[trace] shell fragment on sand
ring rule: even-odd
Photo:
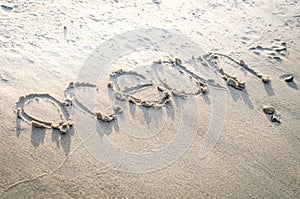
[[[274,122],[281,123],[280,118],[280,113],[276,113],[276,111],[274,107],[272,106],[265,106],[264,105],[263,110],[265,114],[271,115],[271,122]]]
[[[162,60],[161,59],[153,61],[153,63],[160,64],[162,64]]]
[[[284,78],[285,82],[293,82],[294,77],[291,75],[288,76]]]
[[[275,113],[275,108],[272,106],[264,106],[263,109],[264,113],[265,113],[270,115]]]
[[[273,114],[271,117],[271,121],[274,122],[281,123],[280,119],[279,118],[276,114]]]
[[[112,83],[114,82],[108,82],[107,86],[108,88],[112,88],[114,84]]]
[[[269,83],[270,81],[269,77],[263,76],[262,75],[261,79],[263,83]]]
[[[207,89],[206,85],[205,87],[201,87],[200,90],[201,93],[206,93],[208,89]]]

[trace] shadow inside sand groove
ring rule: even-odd
[[[74,134],[74,129],[72,126],[68,131],[67,133],[63,134],[58,130],[56,129],[52,129],[51,141],[55,143],[57,148],[60,149],[58,148],[62,147],[66,156],[69,155],[70,152],[71,138]]]
[[[172,102],[170,102],[166,104],[166,106],[167,116],[173,120],[174,120],[175,117],[174,106]]]
[[[146,120],[147,125],[149,125],[153,119],[159,120],[163,119],[161,118],[162,114],[163,113],[159,114],[155,114],[156,115],[154,117],[151,115],[154,115],[154,114],[152,114],[153,112],[154,111],[160,111],[158,110],[159,109],[155,110],[155,108],[151,107],[147,108],[149,107],[140,107],[141,111],[142,110],[144,116],[145,122]],[[160,110],[162,109],[160,108],[159,108]]]
[[[264,83],[264,86],[265,90],[270,98],[271,95],[272,96],[276,95],[275,94],[275,93],[272,87],[272,82],[271,81],[268,83]]]
[[[288,86],[296,90],[298,90],[297,84],[294,82],[288,82],[288,84],[287,82]]]
[[[211,105],[211,98],[210,100],[209,95],[206,94],[202,94],[204,95],[200,95],[202,96],[203,100],[207,105]]]
[[[119,128],[118,121],[116,120],[114,120],[110,122],[105,122],[98,120],[96,122],[96,128],[97,132],[99,135],[101,139],[106,135],[110,135],[113,131],[117,133],[121,130]]]
[[[19,138],[20,135],[23,130],[21,126],[22,119],[18,118],[16,118],[16,136]]]
[[[253,109],[254,107],[249,97],[249,93],[248,95],[246,88],[244,92],[237,91],[237,90],[233,88],[228,86],[228,89],[231,96],[234,101],[237,102],[240,98],[244,103],[244,104],[248,106],[248,108]]]
[[[71,142],[71,138],[74,134],[74,130],[72,126],[65,134],[62,134],[59,130],[55,129],[52,129],[51,141],[55,143],[55,144],[58,149],[62,148],[63,149],[66,156],[69,155]],[[47,131],[50,131],[51,129],[35,127],[32,127],[31,132],[31,143],[34,148],[36,148],[44,144],[44,142]],[[21,119],[17,118],[16,123],[16,135],[18,138],[23,130],[21,127]]]
[[[45,128],[32,127],[31,136],[31,142],[35,149],[36,148],[41,144],[41,146],[44,142],[44,141],[46,130]]]

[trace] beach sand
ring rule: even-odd
[[[35,1],[1,1],[0,18],[0,133],[0,198],[299,198],[300,191],[300,74],[299,70],[300,56],[300,17],[299,13],[300,1],[279,0],[263,1],[230,0],[218,1],[195,0],[181,1],[164,0],[160,1],[135,1],[123,0],[43,2]],[[263,106],[274,106],[279,122],[272,122],[272,116],[264,113]],[[245,82],[245,87],[234,86],[235,78]],[[286,82],[285,77],[293,76],[293,82]],[[222,77],[224,71],[227,75],[227,83]],[[265,83],[261,80],[268,77],[270,81]]]

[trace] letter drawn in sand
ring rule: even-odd
[[[48,94],[37,94],[33,93],[25,96],[21,96],[16,104],[16,111],[17,117],[31,124],[32,124],[33,127],[53,129],[58,129],[61,133],[65,133],[73,126],[73,122],[67,110],[66,105],[64,105],[64,103],[60,101]],[[52,104],[58,111],[59,115],[59,119],[52,121],[40,118],[37,117],[32,114],[25,111],[26,106],[30,106],[31,101],[38,101],[41,99],[46,100],[47,102]]]

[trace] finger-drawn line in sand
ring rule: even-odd
[[[239,90],[241,90],[245,88],[245,84],[246,82],[238,80],[238,78],[225,73],[223,68],[219,66],[218,60],[217,56],[221,56],[226,58],[233,62],[251,74],[260,79],[261,79],[264,84],[270,86],[270,81],[269,77],[263,75],[250,68],[243,60],[240,60],[239,62],[235,60],[229,56],[219,53],[209,53],[206,57],[208,62],[213,66],[218,67],[218,71],[222,76],[225,81],[227,81],[227,84]],[[274,110],[276,109],[272,106],[265,106],[264,105],[263,110],[266,114],[271,115],[270,120],[272,122],[281,123],[280,118],[281,118],[281,114],[277,111]],[[289,74],[287,74],[280,76],[288,83],[289,83],[293,82],[293,76]],[[285,50],[287,49],[282,49]]]
[[[103,122],[110,122],[117,119],[117,116],[123,113],[123,110],[119,107],[114,107],[112,114],[105,115],[100,111],[95,112],[91,110],[78,100],[75,94],[74,88],[89,88],[98,89],[96,85],[86,82],[70,82],[64,93],[65,98],[63,102],[56,99],[48,94],[30,94],[26,96],[21,96],[16,105],[16,112],[18,117],[27,122],[32,124],[34,127],[58,129],[62,133],[66,133],[69,128],[73,126],[73,122],[70,116],[67,108],[70,106],[75,106],[80,110],[94,117]],[[106,86],[114,93],[114,98],[122,101],[126,101],[146,108],[155,107],[161,108],[168,104],[173,96],[184,98],[187,96],[196,95],[202,95],[207,93],[209,85],[211,88],[227,89],[212,80],[207,80],[193,72],[183,65],[181,59],[176,58],[165,61],[159,60],[153,61],[152,68],[155,71],[157,64],[165,65],[166,64],[171,65],[173,68],[181,73],[188,75],[195,83],[198,87],[197,91],[190,93],[182,91],[178,91],[159,78],[160,83],[149,81],[143,84],[139,84],[132,87],[127,87],[122,90],[118,82],[118,78],[125,76],[131,76],[142,79],[146,81],[147,79],[145,76],[134,71],[128,71],[120,69],[109,74],[109,81]],[[240,81],[237,77],[227,74],[219,64],[218,57],[226,58],[244,69],[248,72],[256,77],[262,79],[263,83],[268,83],[269,79],[259,74],[248,66],[243,60],[237,61],[229,56],[219,53],[209,53],[196,59],[202,63],[206,62],[217,69],[216,71],[221,75],[228,85],[236,89],[241,90],[245,89],[245,81]],[[61,122],[56,122],[46,121],[35,117],[29,114],[24,111],[24,106],[28,104],[33,100],[37,100],[39,98],[48,99],[58,110],[60,114]],[[162,98],[155,100],[146,100],[142,98],[136,98],[133,94],[149,87],[156,87],[158,91],[162,94]],[[276,118],[271,120],[277,121]],[[192,59],[195,59],[193,55]]]
[[[189,76],[198,88],[195,92],[190,92],[178,91],[170,85],[162,80],[158,82],[152,81],[147,81],[146,77],[134,71],[130,71],[120,70],[110,73],[107,85],[107,89],[113,92],[114,99],[116,99],[147,108],[163,108],[169,103],[172,98],[178,97],[183,99],[189,96],[204,95],[210,95],[210,97],[217,98],[226,88],[211,80],[203,78],[185,66],[179,58],[175,58],[167,61],[154,62],[151,66],[153,70],[159,65],[172,67],[179,72]],[[66,133],[74,124],[69,112],[69,107],[76,107],[81,111],[105,123],[108,123],[118,119],[118,115],[123,114],[123,110],[117,106],[113,108],[113,113],[108,115],[103,114],[101,111],[92,111],[79,100],[76,96],[75,88],[89,88],[97,90],[98,89],[97,85],[86,82],[70,82],[64,93],[65,101],[60,101],[48,94],[30,94],[25,96],[21,96],[19,100],[16,104],[16,112],[18,117],[34,126],[41,128],[48,128],[57,129],[62,133]],[[55,123],[35,117],[24,110],[24,107],[30,104],[34,100],[38,100],[36,99],[41,98],[49,101],[57,108],[60,115],[61,122]],[[216,128],[218,121],[222,119],[223,115],[216,112],[225,112],[225,108],[219,103],[215,103],[214,106],[218,108],[212,110],[217,120],[212,121],[212,126],[210,126],[210,133],[205,139],[200,147],[199,154],[200,158],[205,158],[217,141],[219,136],[220,129]],[[235,88],[241,91],[245,88],[245,83],[243,83],[236,78],[228,74],[223,70],[218,69],[219,65],[215,62],[217,58],[216,56],[222,56],[233,61],[258,78],[262,77],[255,71],[250,68],[243,62],[238,62],[228,56],[217,53],[216,53],[203,56],[206,61],[217,69],[215,72],[232,79],[239,84],[233,85],[226,84]],[[150,87],[156,88],[162,97],[155,100],[147,100],[143,98],[134,96],[135,93]],[[130,78],[139,78],[145,81],[145,83],[123,88],[119,84],[118,79],[124,76],[130,76]],[[270,121],[279,122],[278,118],[273,117]],[[211,93],[209,89],[218,89]],[[45,175],[42,175],[37,178],[43,177]]]
[[[218,70],[223,77],[223,78],[227,83],[229,85],[237,89],[242,90],[244,87],[245,89],[245,81],[241,81],[237,79],[237,77],[232,76],[225,72],[221,65],[220,67],[219,65],[218,62],[218,56],[220,56],[228,59],[251,74],[258,78],[262,80],[262,82],[266,83],[270,82],[269,77],[263,75],[250,68],[243,60],[237,61],[230,57],[230,56],[219,53],[208,53],[210,54],[206,55],[206,60],[213,66],[218,67]]]
[[[76,106],[82,111],[96,117],[98,119],[105,122],[110,122],[118,118],[116,116],[123,113],[120,107],[114,107],[114,113],[106,115],[99,111],[95,112],[92,111],[76,98],[74,88],[93,88],[97,89],[96,85],[85,82],[70,82],[64,93],[65,97],[63,102],[60,101],[48,94],[35,94],[33,93],[25,96],[21,96],[16,104],[16,113],[18,117],[35,127],[53,129],[57,129],[62,133],[66,133],[69,128],[73,126],[73,122],[67,109],[68,106]],[[156,84],[151,81],[144,84],[141,84],[122,90],[118,84],[118,78],[127,75],[134,76],[146,80],[145,76],[134,71],[126,71],[121,69],[111,73],[109,76],[111,81],[106,86],[114,92],[114,97],[119,100],[124,101],[148,108],[153,107],[163,107],[170,101],[171,96],[184,97],[191,95],[197,95],[206,93],[208,89],[207,86],[223,89],[226,89],[212,80],[209,81],[199,76],[182,65],[182,59],[177,58],[166,61],[158,60],[153,62],[153,70],[156,64],[171,64],[177,70],[190,76],[195,82],[199,89],[193,93],[187,93],[183,91],[178,91],[170,86],[162,80],[160,78],[161,84]],[[197,59],[201,61],[206,60],[211,65],[216,67],[221,75],[228,85],[240,90],[244,90],[246,81],[240,81],[238,78],[226,73],[222,67],[218,65],[218,55],[226,58],[238,65],[256,77],[261,79],[265,84],[269,81],[268,77],[263,76],[247,66],[245,62],[242,60],[238,62],[229,56],[219,53],[210,53],[202,57],[201,56]],[[25,112],[24,107],[34,100],[38,100],[38,98],[46,99],[55,106],[60,114],[61,122],[56,122],[46,121],[35,117]],[[155,86],[159,92],[161,92],[163,96],[157,100],[147,100],[138,98],[133,95],[132,94],[148,87],[152,87]]]
[[[116,119],[116,115],[120,114],[121,110],[115,109],[114,113],[106,115],[100,112],[101,111],[94,112],[92,111],[81,102],[78,100],[75,94],[74,89],[77,88],[93,88],[97,89],[97,86],[93,84],[91,84],[87,82],[80,83],[76,82],[77,83],[71,82],[68,86],[65,91],[65,95],[66,99],[70,99],[72,103],[82,111],[96,117],[98,119],[105,122],[110,122]]]
[[[36,127],[43,128],[47,128],[58,129],[61,133],[66,133],[69,127],[73,126],[73,122],[68,112],[68,107],[73,106],[79,108],[79,110],[97,118],[98,119],[104,122],[110,122],[117,119],[117,115],[122,114],[122,110],[119,106],[114,108],[114,113],[109,115],[105,115],[100,112],[95,112],[86,107],[83,103],[79,101],[75,95],[74,88],[92,88],[97,89],[96,85],[85,82],[81,83],[75,82],[77,83],[71,82],[66,89],[64,94],[66,98],[62,102],[56,99],[48,94],[30,94],[26,96],[20,98],[16,105],[16,112],[18,117]],[[108,88],[115,92],[115,99],[121,99],[121,95],[125,101],[148,108],[152,107],[156,107],[160,108],[164,106],[169,103],[171,97],[175,96],[184,98],[186,95],[176,91],[176,89],[168,86],[169,90],[161,85],[150,82],[123,90],[122,91],[118,85],[118,78],[122,76],[127,75],[135,76],[144,79],[146,78],[144,76],[133,71],[121,71],[123,70],[111,73],[110,78],[111,83],[108,83]],[[33,116],[29,114],[24,110],[24,106],[28,104],[33,100],[39,99],[38,98],[46,99],[56,106],[59,111],[61,116],[62,122],[58,123],[54,123],[50,121],[46,121],[42,119]],[[152,101],[138,98],[133,95],[136,92],[142,89],[146,88],[151,86],[154,87],[163,95],[160,99]],[[201,92],[205,93],[207,88],[205,83],[197,83],[201,88]],[[208,82],[200,77],[193,74],[194,78],[195,76],[199,82],[201,81]],[[190,71],[188,74],[192,74]]]
[[[198,86],[199,90],[193,93],[182,93],[185,95],[197,95],[203,93],[205,93],[207,90],[207,85],[209,85],[216,88],[220,88],[225,89],[225,88],[216,83],[212,80],[208,81],[188,69],[184,66],[182,64],[182,60],[178,58],[173,59],[169,59],[169,61],[164,61],[158,60],[160,61],[154,61],[155,64],[163,64],[165,63],[170,64],[176,68],[179,72],[187,74],[190,78],[194,80],[195,84]],[[167,87],[175,92],[177,90],[174,88],[170,88],[167,84],[166,88]],[[162,79],[161,82],[165,85],[164,81]]]
[[[33,93],[25,96],[21,96],[16,104],[16,111],[17,117],[31,124],[32,124],[33,127],[53,129],[58,129],[60,132],[65,133],[73,126],[73,122],[63,102],[61,102],[55,98],[48,94],[37,94]],[[61,122],[47,121],[36,117],[28,113],[24,110],[24,107],[30,104],[33,100],[37,100],[41,99],[45,99],[54,105],[57,109],[60,115]]]
[[[145,82],[147,83],[137,85],[133,87],[127,88],[124,90],[121,89],[118,83],[118,78],[125,75],[129,75],[138,77],[143,79],[146,80],[146,78],[142,75],[132,71],[117,70],[119,71],[114,72],[110,74],[110,81],[111,81],[108,85],[109,88],[115,93],[114,96],[118,99],[122,101],[127,101],[131,103],[133,103],[137,105],[149,108],[152,107],[161,107],[168,103],[170,99],[171,95],[171,93],[166,89],[161,86],[157,85],[156,85],[152,82]],[[163,95],[160,99],[156,100],[147,100],[138,98],[133,95],[132,94],[148,87],[154,87],[152,86],[156,86],[158,91],[160,91]]]
[[[49,94],[40,94],[32,93],[25,96],[21,96],[16,104],[16,108],[15,110],[17,117],[21,119],[26,122],[30,123],[33,127],[51,129],[58,129],[61,133],[65,133],[69,131],[72,127],[74,123],[71,117],[67,108],[70,106],[76,105],[81,110],[94,116],[103,121],[109,122],[115,119],[115,114],[118,114],[117,112],[114,114],[109,115],[105,115],[98,112],[95,113],[91,111],[80,102],[77,99],[72,91],[75,87],[89,87],[96,88],[96,86],[88,83],[77,83],[71,82],[68,86],[65,91],[65,98],[62,102],[53,97]],[[39,99],[44,99],[54,105],[60,115],[60,121],[47,121],[37,117],[30,114],[25,111],[25,106],[29,106],[32,101],[39,101]]]
[[[230,57],[230,56],[219,53],[210,53],[203,56],[204,57],[199,56],[197,59],[202,62],[205,60],[206,61],[211,65],[215,67],[216,67],[217,71],[221,74],[223,79],[226,81],[227,85],[231,86],[236,89],[240,90],[244,90],[246,82],[240,80],[236,77],[229,74],[225,72],[221,65],[220,67],[218,61],[218,56],[220,56],[228,59],[236,64],[251,74],[258,78],[262,80],[262,82],[267,83],[270,81],[268,77],[261,74],[250,68],[243,60],[237,61]],[[176,67],[179,71],[182,71],[187,74],[192,78],[195,80],[196,84],[200,86],[200,88],[197,92],[187,95],[196,95],[201,93],[205,93],[207,89],[207,85],[218,88],[222,88],[225,89],[225,88],[216,83],[215,84],[213,80],[209,81],[201,77],[189,70],[184,66],[183,67],[182,62],[179,58],[175,58],[175,62],[172,58],[168,61],[163,61],[160,59],[156,61],[153,62],[156,64],[160,64],[167,63],[171,64]],[[195,59],[193,55],[192,59]],[[164,86],[168,87],[168,84]]]
[[[171,164],[186,152],[191,145],[197,134],[200,120],[198,96],[202,96],[211,107],[211,118],[208,129],[199,150],[199,157],[204,159],[217,143],[224,124],[226,109],[226,91],[232,92],[231,86],[238,90],[237,92],[247,94],[245,83],[224,71],[218,70],[219,66],[212,64],[209,55],[204,55],[204,51],[197,44],[178,31],[170,31],[163,29],[149,28],[126,32],[102,44],[91,54],[82,67],[75,82],[90,82],[88,83],[72,83],[67,90],[66,100],[64,102],[64,107],[76,107],[80,110],[74,116],[75,127],[83,140],[95,131],[99,133],[99,125],[102,132],[105,124],[119,123],[125,131],[141,128],[151,134],[149,127],[156,132],[160,133],[162,122],[148,123],[140,120],[137,126],[130,122],[131,107],[137,105],[142,111],[149,110],[156,112],[163,118],[165,113],[169,117],[168,111],[172,106],[179,115],[168,121],[173,128],[175,134],[170,142],[158,150],[140,151],[133,152],[115,147],[113,138],[99,135],[85,145],[90,153],[96,158],[103,163],[124,171],[138,173],[155,171]],[[190,60],[183,62],[177,58],[169,60],[165,63],[159,62],[151,64],[152,69],[136,66],[143,71],[115,71],[111,77],[107,76],[112,65],[116,59],[120,59],[128,49],[134,43],[133,49],[139,49],[137,52],[150,50],[170,53],[187,57],[196,52],[202,55],[199,63],[195,60]],[[107,106],[111,109],[114,103],[121,107],[112,109],[113,114],[106,115],[91,108],[98,104],[95,97],[88,95],[108,93],[108,101],[103,102],[103,106]],[[130,81],[139,84],[127,87],[118,83],[119,78],[124,81],[123,77],[129,75]],[[159,94],[154,100],[144,93],[149,89],[155,90],[154,95]],[[222,86],[222,74],[232,82],[227,84],[228,88]],[[100,81],[102,85],[107,85],[106,90],[96,86]],[[144,81],[132,81],[135,78],[139,78]],[[147,138],[148,134],[144,134],[139,138]],[[158,112],[166,108],[167,112]],[[249,101],[248,95],[243,97]],[[207,79],[201,78],[202,73]],[[169,134],[168,130],[161,133]],[[140,133],[138,129],[133,134]],[[178,42],[185,40],[185,44]],[[156,124],[160,128],[153,128]],[[165,76],[171,79],[166,81]],[[126,137],[125,133],[119,136]],[[153,48],[153,43],[158,44]],[[140,113],[145,116],[145,112]],[[83,93],[80,91],[89,91]],[[171,107],[169,102],[171,100]]]

